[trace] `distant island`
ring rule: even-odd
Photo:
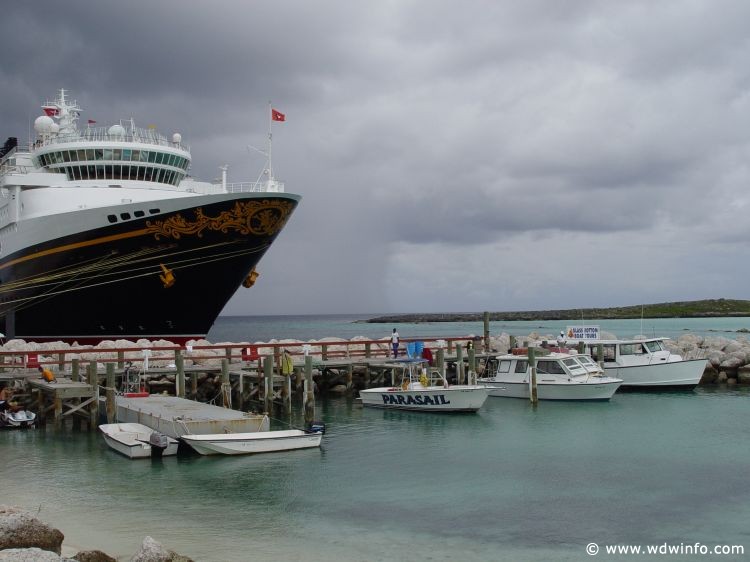
[[[609,319],[668,318],[746,317],[750,315],[750,301],[727,299],[714,299],[627,306],[622,307],[530,311],[489,312],[489,321],[525,321],[548,320],[567,320],[585,318],[589,320]],[[477,313],[420,313],[396,314],[372,318],[361,321],[368,323],[386,323],[409,322],[415,323],[430,322],[469,322],[482,321],[484,312]]]

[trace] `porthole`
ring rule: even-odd
[[[161,212],[160,209],[156,208],[157,209],[149,209],[149,213],[152,214],[159,214]]]
[[[121,219],[124,220],[129,220],[131,217],[129,213],[121,213],[120,216]]]
[[[118,219],[117,219],[116,215],[110,214],[112,215],[108,215],[107,218],[110,223],[116,223]]]
[[[134,216],[137,217],[142,217],[145,215],[144,211],[140,210],[136,210],[135,212],[134,210]]]

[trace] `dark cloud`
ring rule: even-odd
[[[255,179],[263,160],[246,146],[265,144],[268,100],[289,117],[274,129],[275,168],[289,190],[303,195],[303,201],[288,227],[261,264],[262,276],[254,290],[237,293],[227,313],[272,313],[413,310],[453,310],[591,306],[709,296],[746,297],[736,264],[748,262],[742,219],[748,205],[750,141],[750,47],[744,23],[750,19],[750,5],[738,0],[682,2],[509,1],[354,3],[337,0],[295,3],[222,1],[215,4],[136,0],[119,4],[74,0],[6,3],[1,21],[0,132],[25,139],[42,102],[61,86],[70,89],[89,117],[103,123],[132,117],[142,125],[155,123],[164,134],[180,131],[193,150],[193,174],[207,180],[218,176],[218,165],[228,163],[233,181]],[[543,277],[531,266],[506,267],[519,248],[549,261]],[[577,289],[582,268],[593,290]],[[464,303],[448,305],[455,293],[464,294]],[[568,258],[572,249],[582,254],[576,262]],[[638,279],[628,273],[645,267]]]

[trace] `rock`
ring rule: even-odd
[[[37,548],[13,548],[0,551],[0,562],[71,562],[70,558],[62,558],[57,554],[50,551]]]
[[[745,372],[741,371],[739,372],[738,373],[737,380],[739,384],[750,384],[750,372]]]
[[[334,386],[329,389],[329,393],[336,394],[345,394],[347,390],[347,386],[343,384],[339,384]]]
[[[723,372],[719,372],[716,378],[716,383],[726,383],[728,379],[727,373]]]
[[[117,559],[112,557],[101,551],[97,550],[91,550],[87,551],[80,551],[71,559],[81,562],[117,562]]]
[[[737,357],[729,356],[725,360],[721,362],[719,368],[723,370],[735,370],[743,364],[741,360]]]
[[[30,548],[34,547],[60,554],[64,536],[62,532],[47,525],[19,508],[8,506],[0,506],[0,549]]]
[[[192,559],[180,555],[172,551],[167,549],[160,543],[149,536],[146,536],[139,551],[131,558],[131,562],[192,562]]]
[[[728,378],[726,382],[727,382],[727,385],[732,386],[737,384],[737,379],[735,378]]]

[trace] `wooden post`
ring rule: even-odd
[[[227,362],[230,363],[232,358],[232,350],[230,347],[226,347],[228,348],[225,348],[225,353]]]
[[[464,384],[464,370],[463,353],[463,349],[461,345],[457,343],[456,348],[456,360],[457,380],[457,384]]]
[[[490,350],[490,327],[489,312],[485,311],[483,316],[484,330],[484,350],[487,354]]]
[[[371,342],[370,344],[369,342],[365,344],[365,356],[366,358],[370,358],[371,356]]]
[[[53,395],[54,411],[54,415],[53,420],[54,426],[58,428],[62,426],[62,398],[55,389]]]
[[[195,400],[197,395],[198,381],[198,373],[191,373],[191,397],[194,401]]]
[[[369,364],[365,366],[364,383],[364,387],[367,388],[365,389],[370,388],[371,381],[370,372],[370,368]]]
[[[512,349],[516,348],[517,344],[517,340],[515,336],[510,334],[509,339],[509,348],[508,353],[512,352]]]
[[[582,354],[585,353],[585,345],[584,341],[579,341],[578,346],[578,353]]]
[[[452,353],[453,345],[453,341],[451,340],[447,340],[447,352],[448,354]]]
[[[323,361],[326,361],[328,358],[328,345],[326,344],[322,344],[321,347],[321,356]]]
[[[265,381],[264,404],[265,412],[268,413],[272,411],[273,389],[273,356],[266,356],[263,361]]]
[[[291,408],[292,404],[291,395],[291,382],[294,375],[294,370],[289,376],[285,376],[283,382],[284,385],[283,390],[283,404],[285,413],[291,414]]]
[[[121,350],[117,352],[117,368],[120,369],[124,369],[124,351]]]
[[[437,351],[436,366],[441,373],[445,374],[445,351],[441,346]]]
[[[115,421],[116,408],[115,401],[115,364],[110,362],[106,364],[106,409],[107,423],[114,423]]]
[[[222,405],[226,408],[231,408],[231,389],[229,379],[229,360],[225,358],[226,359],[222,359],[221,366],[221,377],[222,399]]]
[[[347,393],[351,393],[352,392],[353,382],[353,364],[349,363],[347,368],[346,381],[346,389]]]
[[[599,343],[597,346],[597,353],[599,366],[603,369],[604,369],[603,345],[603,344]]]
[[[180,351],[176,349],[175,354],[175,364],[177,372],[176,377],[176,395],[181,398],[185,398],[185,392],[186,388],[185,383],[184,358]]]
[[[240,411],[244,411],[243,408],[244,381],[244,374],[241,369],[239,375],[238,387],[237,396],[238,394],[237,403],[237,409]]]
[[[468,350],[468,360],[470,376],[467,379],[468,384],[472,384],[471,377],[473,376],[474,379],[476,379],[476,355],[475,350],[473,347]]]
[[[312,370],[312,357],[308,355],[305,358],[305,366],[304,401],[304,416],[306,425],[313,422],[315,417],[315,408],[314,385]]]
[[[46,423],[46,411],[45,394],[43,390],[39,389],[35,392],[37,392],[37,400],[38,418],[42,426]]]
[[[88,370],[87,383],[91,386],[94,393],[94,399],[89,406],[89,428],[94,431],[98,426],[98,387],[97,362],[92,360],[89,364]]]
[[[58,356],[58,370],[61,374],[65,369],[65,354],[63,353],[59,353]]]
[[[535,357],[535,351],[534,347],[528,347],[528,359],[531,370],[530,375],[530,400],[532,404],[537,404],[538,400],[537,387],[537,371]]]
[[[71,382],[80,382],[80,361],[77,357],[71,360]]]

